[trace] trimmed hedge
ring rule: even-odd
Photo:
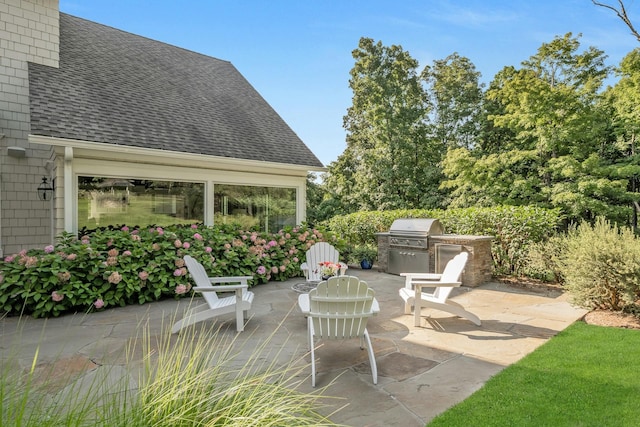
[[[522,275],[527,265],[527,252],[530,244],[543,241],[555,233],[563,220],[559,209],[549,209],[525,206],[499,206],[501,207],[439,210],[422,209],[383,211],[369,211],[334,217],[322,223],[328,229],[345,239],[350,246],[377,244],[375,233],[387,232],[395,219],[402,218],[435,218],[440,220],[447,234],[487,235],[495,238],[492,245],[494,275]]]

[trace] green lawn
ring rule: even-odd
[[[582,322],[577,322],[517,363],[507,368],[488,381],[484,387],[462,402],[434,419],[428,426],[599,426],[640,426],[640,331],[588,325]]]

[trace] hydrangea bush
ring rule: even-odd
[[[17,254],[5,257],[0,263],[0,310],[9,315],[29,314],[38,317],[58,316],[63,313],[104,309],[110,307],[144,303],[170,297],[179,298],[189,296],[192,284],[182,257],[188,254],[199,260],[211,276],[226,276],[249,275],[255,278],[249,284],[254,285],[275,280],[281,281],[301,275],[300,265],[303,261],[306,250],[317,241],[327,241],[339,248],[344,246],[333,234],[304,226],[286,228],[276,233],[243,231],[234,226],[208,227],[198,224],[183,226],[137,228],[121,227],[101,229],[77,236],[66,233],[61,235],[57,244],[38,250],[24,250]]]

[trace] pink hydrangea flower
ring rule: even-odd
[[[123,253],[123,256],[130,256],[132,255],[131,251],[127,250],[126,249]]]
[[[137,229],[134,230],[130,233],[133,235],[137,235],[139,234],[139,230]]]
[[[285,272],[286,268],[286,266],[285,265],[281,265],[279,268],[280,272]]]
[[[54,246],[52,245],[47,245],[46,247],[45,245],[44,252],[48,254],[53,252],[54,250]]]
[[[121,231],[129,231],[129,227],[125,225],[125,227],[124,225],[121,229]]]
[[[276,273],[278,273],[278,267],[274,266],[272,267],[271,268],[271,272],[275,274]]]
[[[272,241],[269,241],[268,246],[272,247],[277,246],[278,243],[274,240],[270,240]]]
[[[231,247],[232,246],[228,243],[225,243],[224,246],[225,249],[230,249]]]
[[[156,251],[160,250],[160,245],[158,243],[154,243],[152,246],[152,250]]]
[[[4,262],[9,263],[14,261],[15,260],[15,256],[11,255],[4,257]]]
[[[203,240],[203,238],[199,233],[195,233],[193,236],[194,239],[199,240]]]
[[[298,257],[294,257],[293,260],[296,264],[297,263],[299,262],[299,258]]]
[[[258,267],[256,272],[260,275],[264,275],[265,274],[267,270],[265,266],[262,265]]]
[[[115,248],[108,251],[108,256],[111,257],[116,257],[118,254],[119,253],[117,249],[116,250]]]
[[[72,261],[76,259],[77,258],[77,254],[73,253],[67,255],[66,259]]]
[[[177,248],[181,248],[183,246],[182,242],[178,239],[177,238],[174,242],[174,246]]]
[[[190,243],[188,242],[184,242],[182,245],[183,248],[185,249],[189,249],[190,247]]]
[[[178,284],[175,289],[175,293],[178,294],[185,294],[189,289],[186,285],[182,284]]]
[[[52,300],[55,302],[59,302],[63,300],[64,299],[64,295],[62,294],[60,294],[55,291],[53,291],[51,295]]]
[[[179,268],[175,270],[174,271],[173,275],[176,277],[182,276],[182,270],[183,269]]]
[[[147,280],[149,276],[148,272],[144,271],[143,271],[139,273],[138,274],[139,278],[144,281],[146,281]]]
[[[112,284],[119,284],[122,279],[122,275],[120,274],[116,271],[115,271],[111,273],[108,279],[108,282]]]
[[[82,244],[87,245],[91,242],[90,241],[89,238],[87,238],[83,237],[81,241]]]
[[[192,224],[191,227],[193,229],[197,229],[198,227],[198,225],[196,224]]]
[[[104,302],[103,300],[99,298],[93,304],[96,309],[100,309],[104,307]]]
[[[211,253],[212,252],[212,248],[208,246],[205,248],[205,252],[207,253]]]
[[[17,254],[21,256],[26,256],[27,252],[27,250],[25,249],[23,249]]]
[[[137,242],[141,241],[141,239],[140,235],[134,234],[132,236],[132,240]]]
[[[160,235],[164,235],[164,231],[161,227],[157,227],[156,230],[156,232]]]

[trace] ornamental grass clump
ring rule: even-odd
[[[268,339],[256,348],[248,349],[239,340],[240,334],[231,338],[210,327],[204,326],[200,329],[188,328],[175,339],[167,334],[156,343],[150,337],[144,340],[147,345],[154,344],[144,350],[150,357],[145,362],[136,405],[126,417],[141,420],[143,425],[164,426],[191,426],[196,425],[210,426],[238,425],[247,426],[334,425],[317,412],[323,398],[321,394],[302,393],[296,390],[308,376],[302,372],[309,367],[297,359],[283,366],[276,365],[278,357]]]
[[[53,386],[63,380],[51,370],[43,379],[37,370],[38,354],[34,356],[32,367],[26,374],[19,373],[17,357],[0,359],[2,376],[0,380],[0,425],[33,427],[50,426],[132,427],[229,426],[331,426],[336,425],[317,411],[324,406],[324,388],[309,394],[297,390],[309,377],[302,372],[308,369],[308,365],[297,359],[277,363],[280,346],[274,345],[270,338],[249,349],[252,341],[241,341],[246,335],[229,335],[210,324],[198,328],[187,328],[179,335],[170,335],[169,328],[162,326],[160,335],[154,335],[149,325],[139,327],[143,332],[141,349],[134,344],[128,348],[125,367],[101,367],[84,376],[69,376],[66,380],[69,384],[61,389]]]
[[[569,231],[566,238],[566,252],[560,264],[565,283],[565,288],[570,292],[575,303],[586,308],[618,311],[639,312],[637,303],[640,296],[640,242],[631,229],[614,225],[600,217],[593,226],[585,222]]]

